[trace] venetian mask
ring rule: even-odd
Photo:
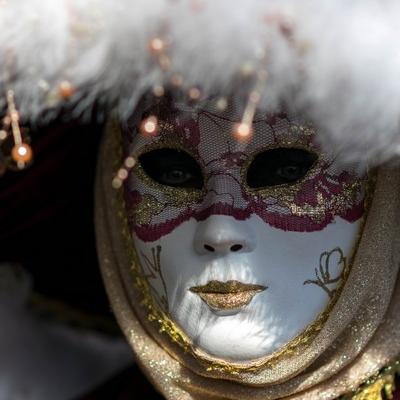
[[[384,218],[377,212],[388,197],[386,188],[396,184],[386,173],[377,178],[377,195],[372,194],[373,180],[356,165],[341,165],[338,153],[322,150],[318,143],[318,131],[299,115],[257,113],[250,131],[240,132],[240,115],[233,108],[221,111],[210,101],[196,107],[159,102],[149,107],[140,108],[128,126],[109,129],[99,166],[98,201],[98,235],[104,277],[121,325],[148,376],[168,399],[252,399],[279,398],[308,390],[309,398],[319,398],[325,379],[334,376],[343,377],[343,370],[369,343],[389,302],[397,269],[392,261],[371,263],[373,251],[382,236],[379,232],[395,229],[396,224],[391,209]],[[136,161],[125,180],[123,191],[113,195],[108,186],[117,164],[128,157]],[[376,279],[387,287],[387,293],[372,307],[380,291]],[[372,364],[357,365],[359,382]],[[393,247],[389,246],[380,253],[382,259],[391,260]],[[342,379],[333,398],[349,387]],[[368,212],[369,229],[367,234],[364,228]],[[373,197],[375,206],[369,213],[369,204]],[[371,309],[380,316],[374,320]]]
[[[364,214],[365,182],[352,167],[342,168],[335,161],[335,155],[321,152],[316,142],[316,134],[311,126],[297,117],[284,114],[270,116],[258,114],[247,137],[234,136],[240,117],[233,112],[219,113],[213,109],[167,108],[160,105],[148,111],[158,120],[159,127],[156,136],[141,134],[134,128],[126,133],[126,150],[139,161],[126,182],[125,190],[130,229],[142,273],[148,284],[155,305],[184,333],[194,350],[206,357],[226,359],[236,362],[257,363],[293,345],[293,341],[312,335],[324,320],[335,302],[345,281]]]

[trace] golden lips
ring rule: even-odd
[[[215,310],[234,310],[242,308],[248,305],[256,294],[268,289],[265,286],[253,284],[247,284],[234,280],[224,282],[213,280],[202,286],[198,286],[190,288],[191,292],[198,294],[201,299],[211,308]]]

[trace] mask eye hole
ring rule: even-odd
[[[202,189],[203,187],[204,181],[201,168],[194,158],[184,151],[176,149],[163,148],[149,151],[139,156],[139,162],[145,173],[151,178],[158,183],[166,186],[180,188],[187,188]]]
[[[257,189],[287,184],[293,184],[303,179],[312,168],[318,159],[317,154],[303,149],[295,148],[277,148],[267,150],[258,154],[251,163],[248,168],[246,177],[247,183],[250,188]]]

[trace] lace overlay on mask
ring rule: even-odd
[[[192,218],[201,221],[212,215],[229,215],[239,220],[244,220],[255,214],[271,226],[286,231],[309,232],[322,230],[338,216],[352,223],[362,217],[365,181],[352,166],[344,169],[335,164],[335,156],[322,153],[316,143],[314,128],[308,124],[285,114],[261,117],[254,122],[254,132],[250,141],[238,142],[232,137],[232,128],[236,121],[231,115],[221,116],[209,111],[181,112],[170,115],[164,112],[158,136],[150,139],[139,134],[135,128],[125,138],[129,154],[139,155],[155,149],[164,148],[178,149],[189,153],[201,166],[205,183],[203,190],[171,187],[159,184],[147,175],[139,163],[131,173],[125,187],[125,193],[130,225],[138,237],[145,242],[154,241],[171,232],[182,223]],[[250,188],[246,181],[247,169],[259,152],[277,148],[291,148],[302,149],[318,154],[318,160],[304,178],[295,183],[257,189]]]

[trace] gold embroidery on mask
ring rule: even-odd
[[[162,212],[165,207],[165,205],[159,202],[154,196],[146,194],[142,198],[140,202],[128,212],[128,217],[133,220],[136,225],[146,225],[150,223],[152,218]]]
[[[147,186],[155,189],[163,194],[163,201],[158,201],[154,196],[150,196],[154,199],[150,205],[146,204],[146,195],[138,205],[146,210],[143,218],[139,215],[139,211],[135,212],[135,222],[139,225],[146,225],[150,223],[152,218],[162,212],[165,208],[170,206],[178,208],[186,208],[202,201],[206,193],[206,186],[204,185],[203,189],[185,188],[174,187],[160,184],[147,175],[140,163],[137,163],[132,172]],[[157,141],[146,146],[142,149],[137,158],[141,155],[150,151],[160,149],[174,149],[185,152],[195,159],[201,167],[201,164],[197,157],[185,147],[182,141],[177,137],[173,135],[169,136],[161,136]],[[142,202],[145,205],[141,206]]]
[[[307,204],[299,206],[294,203],[294,195],[290,196],[282,196],[281,198],[282,204],[289,208],[291,210],[292,214],[301,217],[306,216],[318,224],[323,221],[326,212],[329,211],[336,215],[340,215],[342,213],[352,204],[354,204],[362,190],[363,184],[366,181],[358,177],[353,183],[343,185],[340,195],[333,195],[331,199],[324,199],[321,192],[317,192],[317,201],[318,205],[314,206]]]
[[[350,205],[355,203],[362,193],[362,188],[367,179],[359,178],[355,178],[353,183],[344,184],[340,194],[334,194],[331,199],[324,199],[321,190],[323,190],[322,184],[318,182],[318,186],[313,189],[317,192],[317,205],[305,204],[299,205],[295,204],[295,199],[305,182],[309,181],[319,175],[323,167],[329,163],[327,155],[314,148],[309,142],[309,137],[315,135],[316,133],[312,126],[305,125],[305,126],[293,124],[287,131],[279,135],[280,142],[257,151],[248,158],[241,170],[241,182],[247,193],[253,196],[259,197],[264,200],[273,200],[278,202],[274,205],[289,209],[292,215],[300,217],[309,217],[314,223],[320,223],[324,220],[327,210],[334,214],[342,214]],[[265,151],[278,148],[290,148],[299,149],[314,153],[318,155],[318,159],[302,179],[293,183],[284,184],[262,188],[252,188],[247,185],[247,172],[249,167],[257,156],[261,153]]]
[[[248,193],[254,195],[258,195],[263,198],[275,198],[280,199],[284,194],[289,198],[294,198],[297,193],[306,181],[318,175],[322,166],[327,160],[324,155],[317,153],[316,149],[309,145],[299,138],[298,140],[282,141],[282,142],[266,146],[261,149],[259,149],[248,157],[241,170],[241,183]],[[282,184],[263,188],[252,188],[247,185],[247,175],[248,169],[256,157],[260,154],[266,151],[281,148],[304,150],[316,154],[318,159],[303,178],[293,183]]]
[[[336,248],[331,251],[322,253],[320,257],[319,264],[319,268],[315,268],[316,280],[307,280],[303,283],[304,285],[313,284],[318,286],[324,290],[328,295],[331,299],[335,294],[337,289],[330,289],[328,285],[336,284],[343,279],[343,275],[346,273],[347,267],[347,260],[341,248]],[[341,266],[339,275],[335,279],[331,275],[330,269],[331,260],[333,255],[338,255],[339,259],[337,262],[337,266]]]
[[[123,223],[124,228],[122,234],[127,243],[127,247],[131,261],[131,269],[134,280],[134,285],[136,289],[141,295],[142,299],[140,305],[146,309],[149,322],[157,324],[160,334],[164,333],[168,335],[172,342],[177,343],[186,353],[190,348],[190,343],[188,338],[184,332],[172,321],[168,312],[168,297],[165,282],[163,278],[160,260],[161,249],[160,245],[152,249],[151,259],[143,254],[144,259],[150,271],[150,275],[152,279],[159,276],[162,282],[165,295],[159,296],[155,289],[149,284],[149,274],[146,274],[141,264],[134,246],[126,218],[124,218]],[[119,199],[123,211],[124,201],[120,194]]]
[[[141,264],[144,277],[145,277],[149,284],[152,295],[160,309],[165,312],[168,312],[168,308],[169,304],[166,284],[162,273],[160,257],[161,251],[161,246],[156,246],[151,249],[151,257],[149,257],[141,251],[142,258],[145,262]],[[159,279],[162,284],[163,290],[163,294],[159,295],[158,291],[151,285],[150,280]],[[145,264],[147,268],[148,273],[146,274],[143,264]]]
[[[290,125],[287,131],[281,132],[279,134],[279,141],[285,146],[296,146],[307,147],[308,150],[310,150],[310,138],[316,135],[316,131],[312,124],[309,122],[302,125],[294,123],[290,123]]]
[[[195,204],[202,200],[202,199],[205,194],[205,190],[203,189],[186,188],[174,187],[160,184],[147,175],[139,163],[138,163],[133,170],[137,177],[148,186],[156,189],[161,193],[162,193],[165,199],[164,207],[170,206],[179,207],[189,206],[190,205]],[[162,148],[168,148],[163,146]]]

